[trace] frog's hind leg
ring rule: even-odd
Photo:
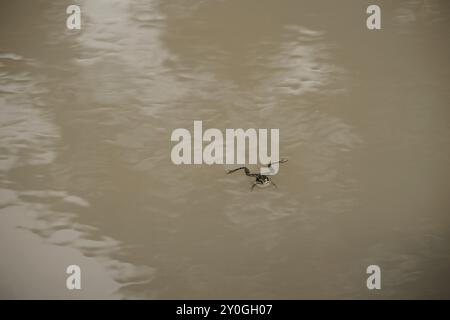
[[[278,164],[284,163],[288,161],[288,159],[283,158],[278,161],[274,162],[268,162],[270,163],[266,166],[269,168],[272,168],[270,167],[274,164],[280,163]]]
[[[238,167],[240,168],[233,169],[228,171],[227,174],[230,174],[239,170],[244,170],[246,175],[249,176],[255,176],[255,174],[251,174],[249,169],[246,167]]]
[[[257,182],[253,182],[251,186],[251,191],[253,191],[253,190],[258,183]]]

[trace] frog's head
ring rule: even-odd
[[[262,175],[258,175],[256,178],[256,182],[259,184],[265,185],[270,184],[270,178],[268,176]]]

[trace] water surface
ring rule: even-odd
[[[182,298],[287,299],[316,298],[450,298],[450,288],[445,281],[450,275],[450,197],[449,55],[450,7],[447,1],[377,1],[382,10],[382,31],[368,31],[365,25],[367,1],[346,1],[339,5],[331,1],[257,0],[233,1],[79,0],[82,11],[82,31],[65,29],[67,1],[46,0],[30,1],[2,1],[0,20],[0,298]],[[170,133],[177,128],[193,129],[193,120],[202,120],[205,128],[280,128],[280,154],[290,159],[274,178],[279,188],[250,191],[251,180],[240,173],[227,177],[225,165],[174,166],[170,158]],[[72,263],[80,265],[83,277],[81,291],[67,291],[65,268]],[[382,268],[382,291],[369,291],[366,286],[366,268],[373,263]]]

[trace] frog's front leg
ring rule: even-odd
[[[271,180],[270,179],[270,183],[278,190],[278,188],[276,184]]]

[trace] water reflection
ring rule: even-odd
[[[433,154],[448,142],[444,108],[449,94],[438,84],[449,75],[437,72],[431,58],[413,69],[422,76],[410,83],[410,66],[424,59],[420,54],[408,54],[410,48],[422,48],[407,32],[422,34],[413,28],[429,23],[448,25],[441,2],[402,1],[399,5],[384,4],[394,18],[385,25],[398,25],[406,31],[363,40],[363,30],[349,27],[361,23],[357,18],[362,5],[339,8],[310,1],[177,1],[80,1],[83,14],[82,32],[63,31],[65,4],[45,0],[43,9],[33,5],[36,20],[45,22],[31,44],[5,38],[5,50],[0,53],[1,157],[0,162],[1,186],[2,252],[19,260],[7,242],[25,239],[24,228],[39,236],[15,245],[28,252],[36,250],[47,257],[57,252],[64,258],[37,263],[39,274],[47,274],[45,267],[64,271],[64,265],[78,262],[90,270],[85,297],[144,298],[329,298],[370,297],[365,289],[365,267],[375,261],[392,271],[387,277],[392,285],[379,296],[394,297],[445,294],[445,288],[428,290],[426,282],[448,265],[448,255],[443,253],[448,233],[436,226],[436,221],[446,221],[436,209],[437,203],[447,207],[444,192],[427,193],[424,186],[445,186],[445,151]],[[193,120],[201,120],[207,128],[280,128],[282,156],[290,159],[274,179],[280,189],[250,191],[250,182],[246,176],[225,176],[227,166],[174,166],[170,159],[170,132],[179,127],[191,129]],[[72,297],[69,292],[50,289],[65,279],[63,274],[38,292],[20,291],[30,297]],[[25,25],[18,29],[18,39],[27,38],[36,33]],[[412,153],[412,149],[431,151],[432,159]],[[382,47],[383,61],[367,58]],[[1,266],[2,275],[12,273],[13,264]],[[432,164],[444,171],[440,178],[429,168]],[[432,208],[433,218],[425,218],[422,213]],[[415,162],[411,165],[405,157],[414,154]],[[421,107],[425,101],[436,115]],[[411,106],[407,113],[401,109],[406,102]],[[418,235],[430,240],[413,242]],[[10,12],[20,12],[11,3]],[[405,218],[409,227],[403,230]]]

